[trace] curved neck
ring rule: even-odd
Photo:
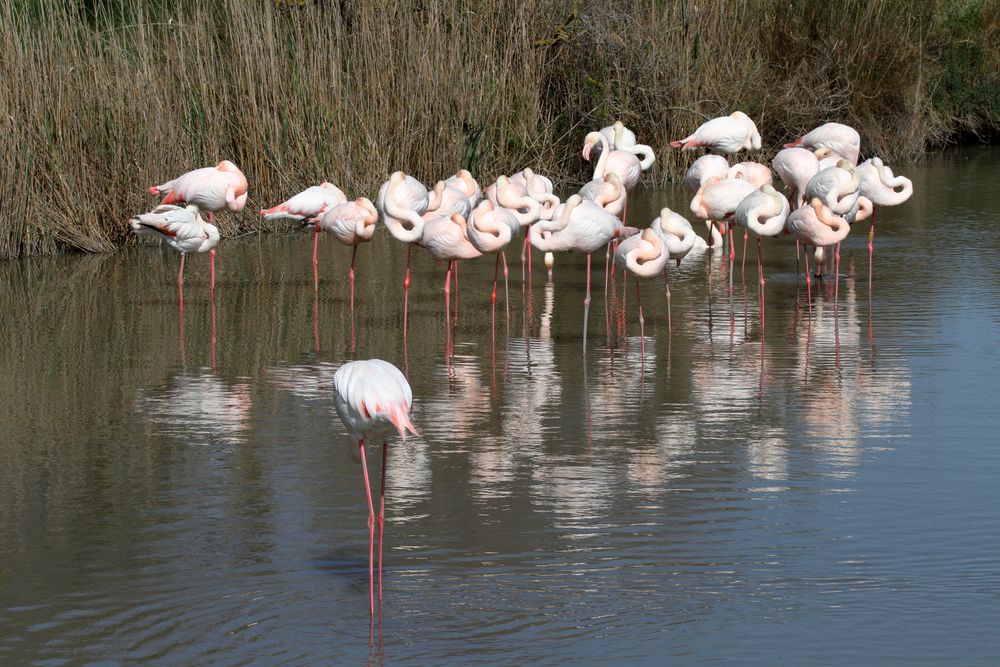
[[[397,240],[407,243],[411,243],[419,241],[422,235],[424,221],[418,213],[411,209],[397,205],[395,199],[395,190],[405,182],[401,178],[395,183],[390,182],[386,192],[383,203],[386,215],[385,222],[388,229]]]
[[[602,134],[598,133],[598,140],[601,146],[601,153],[594,171],[593,178],[596,179],[602,179],[605,173],[606,163],[611,151],[609,145],[607,138]]]

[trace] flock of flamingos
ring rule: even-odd
[[[679,262],[698,246],[728,247],[730,267],[735,258],[733,224],[744,227],[744,254],[749,231],[756,234],[761,317],[764,310],[761,238],[790,234],[801,244],[815,248],[817,275],[821,275],[825,249],[833,247],[834,272],[839,290],[839,247],[854,223],[869,218],[868,249],[871,260],[876,206],[892,206],[906,201],[913,193],[911,180],[894,174],[877,156],[860,163],[860,134],[848,125],[827,122],[784,147],[769,165],[750,161],[732,164],[722,155],[761,150],[761,138],[753,121],[740,111],[704,122],[693,134],[670,145],[685,150],[705,147],[714,151],[695,160],[684,178],[693,195],[689,210],[707,225],[708,240],[701,239],[685,216],[666,208],[644,229],[626,226],[627,196],[656,158],[621,122],[586,135],[582,155],[588,162],[596,148],[600,151],[592,180],[564,201],[555,195],[551,180],[528,169],[501,177],[484,189],[465,169],[430,188],[399,170],[382,185],[374,203],[363,196],[351,202],[340,189],[326,181],[260,213],[267,219],[291,219],[314,228],[313,263],[316,267],[319,231],[325,231],[353,249],[349,275],[353,307],[356,246],[372,238],[380,217],[394,238],[408,245],[404,283],[404,335],[410,277],[410,254],[415,244],[448,264],[444,288],[447,313],[453,273],[457,284],[457,262],[487,254],[496,255],[492,297],[494,316],[500,263],[507,281],[506,247],[524,229],[522,256],[532,260],[529,245],[543,252],[551,276],[554,252],[575,251],[587,254],[587,290],[584,305],[584,353],[590,301],[591,253],[606,248],[606,268],[612,251],[615,264],[639,280],[664,275],[669,306],[668,262]],[[368,510],[369,546],[369,612],[374,615],[374,530],[379,527],[378,596],[382,600],[382,543],[388,435],[417,433],[410,419],[412,393],[404,374],[390,363],[375,359],[345,363],[334,375],[334,407],[360,450]],[[182,254],[177,285],[183,286],[184,257],[191,252],[211,255],[211,287],[214,291],[214,255],[221,236],[214,224],[214,211],[242,211],[247,201],[247,179],[232,161],[223,161],[215,166],[197,169],[148,190],[165,197],[154,210],[130,219],[134,233],[158,236]],[[381,505],[375,515],[365,455],[365,441],[382,441]],[[773,187],[774,172],[788,189],[788,197]],[[806,286],[812,285],[806,252]],[[209,223],[201,217],[201,211],[209,211]]]

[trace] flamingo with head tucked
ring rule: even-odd
[[[856,204],[860,193],[861,178],[857,168],[847,160],[841,158],[836,166],[822,169],[808,182],[805,193],[806,200],[818,199],[833,212],[839,215],[849,212]]]
[[[633,153],[623,150],[611,150],[607,138],[600,132],[592,132],[586,135],[582,155],[584,159],[590,161],[591,152],[595,146],[600,145],[601,152],[593,174],[593,179],[602,179],[608,173],[616,174],[625,190],[630,190],[637,185],[642,169],[641,162]]]
[[[467,222],[466,231],[470,243],[482,254],[496,254],[496,259],[491,304],[492,308],[491,329],[495,337],[495,306],[497,295],[497,285],[499,264],[502,257],[503,262],[505,293],[505,301],[508,321],[510,314],[508,280],[508,269],[504,249],[512,239],[513,232],[519,228],[518,221],[511,211],[501,207],[496,207],[489,199],[484,199],[476,208]]]
[[[711,179],[716,178],[725,179],[729,177],[730,166],[726,158],[719,155],[710,154],[701,156],[693,162],[686,173],[684,181],[689,190],[694,194]]]
[[[374,617],[374,531],[377,524],[379,535],[378,584],[380,604],[382,599],[382,562],[385,515],[385,489],[389,435],[395,432],[405,441],[407,432],[419,436],[411,420],[412,391],[404,375],[393,364],[377,359],[347,362],[337,370],[333,378],[333,402],[338,415],[357,446],[361,460],[368,510],[369,548],[369,612]],[[382,440],[381,488],[379,514],[375,515],[366,459],[365,441]]]
[[[407,244],[407,255],[404,282],[404,340],[407,332],[408,308],[408,292],[410,284],[410,263],[412,246],[421,240],[424,224],[422,214],[427,210],[429,203],[428,189],[419,181],[401,171],[397,171],[381,186],[375,203],[376,207],[381,213],[385,224],[395,239]]]
[[[468,200],[472,208],[476,207],[483,197],[483,193],[478,182],[467,169],[460,169],[456,174],[450,177],[445,180],[446,186],[450,188],[454,188],[462,192]]]
[[[467,225],[465,217],[456,213],[449,216],[445,216],[426,221],[423,227],[420,243],[435,259],[448,262],[444,289],[446,312],[446,323],[450,318],[450,282],[453,269],[457,260],[476,258],[482,254],[469,240],[467,233]],[[456,310],[456,323],[458,315]]]
[[[189,204],[209,212],[209,224],[214,224],[214,212],[225,209],[235,212],[242,211],[247,201],[247,181],[245,176],[234,163],[228,160],[223,160],[213,167],[207,167],[189,171],[170,181],[149,187],[149,193],[156,195],[165,195],[160,204],[166,205],[175,204],[180,205]]]
[[[696,234],[690,222],[685,217],[664,206],[659,216],[652,221],[650,228],[660,236],[664,243],[670,259],[675,260],[678,266],[683,258],[693,251],[699,242],[704,246],[706,242]],[[671,299],[667,265],[663,265],[663,272],[668,310],[668,331],[672,332]],[[714,236],[718,236],[718,232],[713,226],[712,231]],[[722,240],[718,238],[720,247]]]
[[[131,229],[138,235],[148,235],[160,237],[181,254],[180,268],[178,275],[178,288],[182,291],[185,257],[188,252],[203,253],[208,251],[210,258],[210,289],[214,294],[214,281],[215,271],[214,267],[215,247],[219,244],[220,236],[218,229],[213,225],[204,221],[197,206],[193,204],[183,207],[168,204],[159,206],[151,212],[134,216],[130,221]]]
[[[844,218],[837,215],[817,197],[812,197],[809,203],[800,207],[788,215],[785,226],[790,233],[804,244],[814,246],[818,249],[838,245],[849,233],[850,225]],[[836,275],[835,298],[839,292],[839,250],[835,255],[835,271]],[[808,270],[808,253],[806,253],[806,272],[807,286],[811,285]]]
[[[875,206],[893,206],[901,204],[910,198],[913,192],[912,181],[906,177],[894,175],[891,169],[878,157],[874,157],[857,166],[861,179],[860,191],[862,196],[870,200],[872,204],[871,219],[868,237],[869,267],[869,288],[871,287],[873,244],[875,228]]]
[[[757,237],[758,276],[761,311],[761,331],[764,331],[764,290],[765,282],[763,268],[761,236],[776,237],[784,231],[787,218],[790,212],[789,201],[769,184],[765,184],[750,194],[741,201],[734,214],[734,220],[746,230],[754,232]]]
[[[533,226],[534,231],[531,236],[531,243],[535,248],[544,252],[577,251],[587,253],[587,283],[584,310],[583,350],[586,354],[586,336],[590,302],[591,255],[594,251],[605,245],[612,239],[618,237],[627,237],[637,233],[637,229],[625,227],[619,219],[591,201],[582,199],[579,195],[573,195],[555,210],[552,221],[540,221]]]
[[[339,204],[327,209],[314,222],[316,230],[330,233],[340,242],[352,248],[351,261],[349,272],[350,292],[350,306],[353,331],[354,311],[355,264],[358,245],[371,240],[375,230],[378,217],[378,213],[374,205],[369,199],[362,197],[356,200]]]
[[[631,153],[640,159],[640,167],[642,171],[648,170],[655,161],[655,154],[650,146],[637,143],[635,134],[620,121],[615,121],[612,125],[601,129],[600,133],[606,137],[610,150],[620,150]]]
[[[727,116],[714,118],[702,124],[694,133],[683,139],[669,142],[672,147],[684,150],[692,150],[699,147],[705,147],[728,154],[734,154],[742,150],[755,151],[761,149],[761,137],[754,122],[745,114],[739,110]]]
[[[853,164],[857,164],[860,152],[860,135],[854,128],[840,123],[828,122],[812,130],[791,143],[785,144],[785,148],[790,148],[798,146],[811,150],[827,147],[834,153],[843,157]]]

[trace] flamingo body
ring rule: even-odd
[[[327,208],[337,206],[347,201],[346,195],[336,186],[328,181],[319,185],[310,187],[278,205],[267,209],[262,209],[260,213],[265,220],[288,219],[298,221],[322,214]]]
[[[218,229],[201,218],[198,207],[192,204],[185,207],[170,205],[160,205],[151,212],[134,216],[130,221],[131,228],[138,235],[149,235],[161,238],[174,249],[183,254],[191,252],[198,253],[205,253],[216,247],[220,239]]]
[[[247,181],[244,174],[231,161],[225,160],[212,167],[207,167],[189,171],[170,181],[149,188],[150,194],[165,195],[161,204],[192,204],[200,209],[212,212],[227,209],[236,213],[243,209],[247,200]]]
[[[374,234],[378,213],[373,203],[365,197],[349,202],[345,202],[327,209],[318,220],[316,224],[319,230],[330,233],[340,242],[349,246],[355,246],[370,240]]]
[[[753,121],[744,113],[737,111],[728,116],[714,118],[702,124],[694,133],[683,139],[671,142],[671,146],[685,150],[692,150],[698,147],[706,147],[726,153],[733,154],[743,150],[761,150],[761,137]]]
[[[853,164],[857,164],[860,152],[860,135],[854,128],[840,123],[829,122],[815,128],[792,143],[784,145],[788,148],[800,145],[806,149],[813,150],[824,147],[848,160]]]
[[[700,157],[691,164],[685,176],[685,183],[692,193],[696,193],[708,180],[717,177],[723,179],[728,178],[730,166],[726,158],[722,156],[709,154]]]

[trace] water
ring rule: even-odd
[[[628,284],[628,320],[604,312],[603,257],[596,259],[588,356],[582,357],[583,257],[557,256],[554,284],[548,286],[537,255],[527,312],[516,250],[512,256],[509,334],[500,296],[496,342],[490,343],[490,260],[462,265],[459,322],[454,340],[445,332],[441,268],[417,251],[406,356],[400,331],[402,248],[381,234],[359,252],[355,341],[352,347],[344,249],[323,238],[320,294],[314,304],[309,238],[296,234],[228,241],[220,248],[214,305],[207,290],[207,257],[190,258],[183,317],[179,316],[174,251],[142,246],[111,255],[35,259],[0,265],[0,319],[6,343],[0,351],[0,661],[4,664],[443,664],[685,663],[787,664],[990,664],[1000,651],[1000,473],[997,327],[1000,322],[1000,285],[990,274],[1000,250],[1000,152],[972,149],[948,153],[906,170],[917,192],[907,205],[878,212],[873,291],[869,293],[864,229],[844,244],[837,313],[830,279],[814,289],[811,310],[789,240],[765,243],[766,323],[761,331],[752,253],[743,279],[738,259],[731,298],[722,262],[702,257],[672,271],[673,335],[667,333],[662,281],[643,284],[647,355],[641,359],[633,284]],[[339,363],[376,356],[407,367],[422,437],[391,446],[388,476],[384,611],[370,640],[366,603],[367,537],[361,470],[332,408],[328,385]],[[647,191],[629,204],[633,221],[648,222],[663,203],[684,211],[685,193]],[[620,312],[621,275],[612,308]]]

